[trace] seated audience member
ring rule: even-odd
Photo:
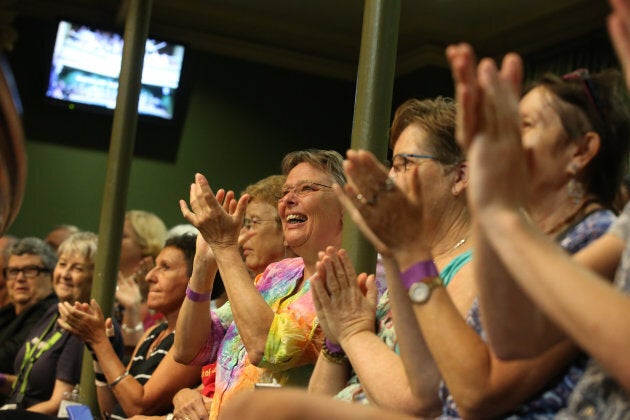
[[[242,194],[248,194],[249,198],[243,224],[238,239],[238,244],[244,260],[253,280],[264,271],[267,266],[286,257],[294,257],[293,252],[285,247],[281,220],[278,215],[277,206],[277,198],[281,193],[286,177],[282,175],[271,175],[247,187]],[[216,364],[212,363],[202,368],[202,386],[194,390],[184,389],[177,393],[173,401],[174,405],[174,417],[179,418],[208,418],[208,412],[205,408],[210,406],[215,387]],[[213,285],[213,296],[217,290],[224,291],[224,287],[217,272]],[[218,288],[217,280],[221,281]]]
[[[533,220],[572,254],[604,233],[615,216],[610,210],[617,186],[612,180],[620,178],[627,155],[627,143],[623,135],[585,134],[580,129],[587,123],[594,124],[596,116],[588,113],[588,100],[580,86],[573,86],[573,81],[546,77],[524,97],[521,103],[521,114],[528,125],[523,130],[523,144],[531,157],[528,184],[531,194],[526,206]],[[445,383],[440,392],[443,415],[451,417],[465,416],[492,417],[499,415],[552,415],[566,404],[565,398],[584,370],[584,359],[575,359],[577,349],[569,342],[535,359],[506,363],[496,357],[481,338],[482,328],[478,304],[473,305],[467,316],[468,329],[447,294],[437,288],[431,300],[413,307],[424,341]],[[368,227],[385,253],[394,255],[397,264],[406,271],[423,253],[439,265],[439,253],[435,254],[432,233],[440,230],[430,216],[435,214],[443,220],[448,211],[436,210],[435,198],[428,193],[437,182],[427,182],[428,162],[417,169],[419,186],[416,195],[431,206],[419,206],[416,213],[396,200],[383,169],[379,169],[367,154],[348,152],[347,174],[355,187],[345,201],[352,215],[370,213],[369,220],[358,220]],[[314,293],[317,298],[320,291],[337,299],[321,299],[325,315],[318,313],[324,331],[332,329],[348,343],[356,346],[355,357],[360,361],[372,327],[367,323],[360,329],[361,312],[348,305],[340,306],[335,312],[334,302],[344,301],[338,297],[345,287],[319,288],[314,280]],[[396,316],[398,308],[411,308],[408,296],[400,292],[391,298],[399,341],[407,349],[403,357],[408,373],[421,368],[427,374],[426,364],[419,363],[420,346],[399,335],[415,327],[411,324],[402,329],[397,320],[404,319],[405,309]],[[627,132],[628,118],[621,113],[608,120],[618,133]],[[376,404],[391,386],[378,387],[382,384],[382,374],[373,381],[378,386],[368,394]],[[425,396],[427,380],[412,385],[412,393]],[[389,172],[403,185],[412,185],[409,175]],[[389,272],[389,287],[399,287],[398,274]],[[338,271],[329,269],[319,274],[327,280]],[[374,361],[364,367],[368,373],[373,371]],[[582,107],[569,105],[575,96]],[[400,409],[405,407],[396,402],[389,407]],[[374,198],[372,204],[357,196]],[[422,154],[432,156],[432,150],[423,150]],[[389,214],[397,214],[396,220],[387,219]],[[328,256],[336,261],[333,249]],[[416,232],[411,238],[403,233]],[[465,363],[459,364],[453,361],[465,359]],[[601,90],[607,85],[600,79]],[[550,121],[540,122],[541,115]],[[427,222],[424,226],[413,219]],[[584,112],[586,121],[579,120]],[[340,274],[350,272],[345,267]],[[616,97],[609,95],[613,104]],[[338,281],[341,286],[348,282]]]
[[[467,319],[473,330],[465,325],[435,276],[430,245],[424,238],[415,206],[422,211],[425,194],[416,174],[409,174],[397,184],[400,190],[389,187],[385,171],[369,153],[349,151],[346,174],[352,182],[340,198],[357,223],[384,256],[390,295],[402,357],[413,392],[419,392],[426,369],[425,365],[417,362],[421,342],[428,348],[445,384],[440,390],[445,418],[469,417],[490,418],[499,416],[532,417],[553,417],[567,402],[566,397],[576,385],[584,369],[581,359],[575,359],[576,346],[566,339],[532,358],[508,361],[501,360],[483,340],[479,306],[474,304]],[[627,149],[628,120],[619,104],[608,106],[608,127],[603,129],[582,86],[569,77],[564,79],[544,78],[541,87],[534,88],[521,101],[521,116],[524,120],[521,149],[527,152],[527,171],[512,161],[501,167],[507,171],[495,180],[513,194],[513,186],[504,182],[514,167],[527,174],[527,198],[514,207],[519,216],[525,208],[537,224],[567,251],[576,252],[605,231],[613,217],[603,208],[612,204],[617,187],[611,180],[620,178]],[[331,250],[321,261],[324,266],[312,283],[318,309],[325,308],[351,274],[341,252],[337,257]],[[496,298],[485,305],[482,292],[481,304],[486,317],[494,318],[496,310],[506,329],[516,315],[514,302]],[[246,396],[234,410],[250,405],[259,409],[272,402],[281,408],[289,397],[279,394]],[[350,411],[338,405],[330,405],[319,410],[315,418],[368,415],[375,411]],[[494,146],[492,158],[471,149],[479,167],[488,168],[494,165],[504,147]],[[614,103],[619,99],[613,86],[615,81],[598,78],[595,86],[608,87],[607,103]],[[487,259],[487,247],[476,247],[481,241],[475,237],[477,259],[481,251],[485,265],[474,263],[479,267],[497,267],[493,259]],[[504,279],[495,275],[479,284],[486,284],[486,293],[496,295],[496,288]],[[489,182],[482,187],[472,177],[478,199],[492,196],[487,191],[495,186]],[[537,124],[543,124],[547,142],[532,142]],[[358,341],[364,330],[356,326],[343,334],[351,336],[346,341]],[[491,224],[503,207],[499,205],[486,220],[488,230],[498,237]],[[506,126],[512,136],[520,141],[517,113],[513,123]],[[331,316],[327,312],[319,318],[324,331],[329,334]],[[554,165],[542,165],[550,154],[543,152],[547,146],[556,151]],[[501,250],[511,249],[506,244],[516,236],[502,232]],[[522,273],[525,262],[511,264],[510,271]],[[275,412],[274,418],[291,418],[282,408]],[[292,404],[311,404],[307,396],[297,398]],[[575,194],[575,182],[584,185],[584,194]],[[495,144],[484,138],[475,141],[483,142],[484,150]],[[556,191],[549,187],[545,190],[545,178],[548,186],[555,178]],[[415,345],[409,338],[422,333]],[[476,104],[466,111],[471,113],[481,107]],[[500,107],[510,110],[518,109],[502,103]],[[533,122],[534,116],[551,120]],[[536,326],[535,318],[530,318],[529,327]],[[518,252],[529,253],[523,244]],[[500,115],[495,107],[487,112]],[[538,277],[530,272],[529,281]],[[507,227],[511,219],[504,215]],[[459,118],[466,123],[472,118]],[[545,267],[553,267],[549,260]],[[599,179],[601,172],[608,174]]]
[[[485,316],[490,341],[502,358],[513,359],[540,354],[568,336],[593,357],[586,371],[569,398],[568,405],[556,418],[625,418],[630,410],[630,367],[623,349],[628,348],[630,333],[630,311],[628,269],[630,234],[630,209],[628,205],[608,233],[571,259],[549,240],[526,218],[521,209],[528,192],[527,161],[519,140],[518,130],[513,129],[519,121],[513,105],[516,100],[514,95],[515,75],[522,71],[520,61],[514,56],[504,60],[500,73],[491,60],[483,60],[475,69],[470,46],[457,46],[453,53],[463,63],[461,71],[455,73],[458,88],[479,98],[463,110],[463,118],[472,120],[475,113],[480,112],[478,125],[465,126],[462,144],[467,148],[475,187],[471,194],[471,203],[478,216],[476,220],[484,248],[484,257],[480,260],[478,277],[482,308],[492,307]],[[607,22],[610,34],[625,72],[626,84],[630,86],[630,3],[626,0],[611,0],[613,11]],[[593,110],[597,109],[604,118],[620,110],[601,106],[601,93],[594,89],[586,73],[581,73],[583,89],[590,89]],[[501,275],[502,283],[498,289],[493,279]],[[496,162],[500,155],[500,164],[487,165],[489,161]],[[614,287],[607,283],[614,275]],[[509,186],[505,181],[510,176]]]
[[[16,375],[7,379],[12,384],[12,390],[6,403],[29,411],[51,415],[57,414],[64,392],[71,392],[80,379],[83,350],[83,344],[78,338],[63,330],[57,323],[59,312],[57,305],[51,305],[36,325],[32,328],[25,344],[18,353],[14,363]],[[60,302],[85,301],[89,299],[93,277],[94,260],[97,246],[97,236],[90,232],[78,232],[68,237],[59,247],[59,257],[53,273],[53,287],[56,295]],[[11,417],[22,417],[27,414],[16,410],[1,414]],[[119,332],[118,341],[118,355],[122,356],[122,340]]]
[[[194,226],[190,224],[179,224],[174,226],[167,231],[166,239],[176,236],[181,236],[185,234],[194,235],[196,236],[198,234],[198,230]]]
[[[441,406],[438,394],[439,373],[435,371],[430,353],[418,344],[414,356],[419,364],[423,364],[422,394],[414,394],[405,374],[405,368],[399,355],[398,341],[406,339],[396,335],[394,327],[397,318],[403,315],[390,308],[390,294],[387,290],[376,305],[374,292],[365,297],[361,292],[353,269],[345,253],[338,256],[334,249],[329,249],[319,265],[320,278],[333,281],[326,273],[332,270],[340,277],[335,287],[328,287],[331,299],[324,299],[314,286],[314,297],[319,296],[318,317],[327,337],[325,349],[321,353],[309,385],[309,391],[355,402],[368,403],[426,416],[438,414]],[[462,318],[470,307],[475,295],[472,271],[467,263],[471,259],[470,238],[470,218],[466,203],[467,168],[464,157],[455,140],[455,103],[447,98],[439,97],[434,100],[408,100],[396,109],[391,131],[391,144],[393,156],[389,189],[394,187],[394,182],[402,182],[406,173],[418,168],[419,181],[423,187],[422,200],[431,204],[423,215],[420,210],[416,216],[425,223],[418,229],[412,223],[409,232],[425,232],[424,239],[431,249],[447,290]],[[377,200],[378,191],[366,193],[361,198],[367,206],[374,206],[369,200]],[[390,208],[391,214],[397,214],[395,208]]]
[[[30,237],[16,241],[8,250],[8,259],[4,271],[11,303],[0,309],[0,374],[14,374],[14,362],[16,354],[25,341],[32,327],[38,322],[49,307],[57,302],[52,286],[52,273],[57,260],[54,250],[41,239]]]
[[[246,193],[236,202],[233,193],[219,190],[215,197],[204,176],[197,174],[190,190],[191,212],[184,201],[180,202],[184,217],[199,229],[210,249],[199,256],[191,282],[188,297],[184,303],[175,343],[177,360],[184,363],[201,364],[217,360],[216,387],[209,418],[216,418],[222,407],[236,392],[254,388],[256,383],[277,382],[281,384],[306,386],[321,345],[321,332],[318,326],[313,305],[309,279],[315,272],[318,252],[328,245],[340,246],[343,222],[342,209],[331,189],[333,182],[344,184],[341,156],[335,151],[307,150],[289,153],[283,160],[283,173],[287,175],[278,203],[278,212],[283,225],[284,240],[298,257],[285,259],[269,265],[253,284],[239,251],[238,239],[249,197]],[[206,266],[206,262],[215,258],[228,294],[229,303],[209,314],[209,299],[213,275]],[[246,261],[249,256],[244,242]]]
[[[6,285],[6,279],[4,275],[4,268],[6,265],[8,258],[7,252],[10,246],[18,239],[14,237],[9,235],[5,235],[0,238],[0,308],[1,308],[10,303],[10,299]]]
[[[161,320],[161,315],[147,309],[146,300],[149,286],[145,280],[146,273],[154,266],[154,260],[161,250],[165,242],[167,231],[163,221],[155,214],[140,210],[128,210],[125,215],[121,248],[119,273],[116,294],[117,303],[115,317],[121,324],[127,354],[131,353],[146,329]]]
[[[60,244],[64,241],[71,235],[80,231],[80,229],[73,225],[60,225],[52,229],[45,238],[45,242],[48,244],[56,251],[58,250]]]
[[[174,361],[172,346],[175,333],[175,327],[191,272],[195,250],[195,236],[186,235],[169,239],[156,259],[156,266],[147,274],[146,279],[150,286],[147,301],[148,307],[163,314],[165,321],[147,330],[133,353],[131,361],[126,368],[117,357],[106,332],[106,327],[111,327],[111,319],[105,320],[97,302],[72,304],[65,302],[59,305],[61,317],[60,326],[76,335],[90,347],[97,361],[95,371],[105,376],[97,376],[97,393],[100,409],[104,418],[120,419],[139,414],[164,414],[170,411],[172,397],[180,388],[195,386],[200,380],[200,368],[182,365]]]

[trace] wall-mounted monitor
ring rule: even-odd
[[[15,21],[20,36],[10,57],[24,105],[23,121],[28,141],[46,142],[74,147],[108,151],[122,55],[122,32],[104,24],[52,17],[44,19],[21,17]],[[172,162],[176,160],[182,131],[187,111],[193,77],[192,51],[182,43],[150,34],[146,44],[134,155]]]
[[[120,34],[62,20],[58,23],[46,96],[51,99],[66,102],[70,104],[90,106],[111,109],[115,109],[124,40]],[[138,111],[142,115],[147,115],[168,120],[173,119],[186,47],[176,43],[148,38],[146,44]]]

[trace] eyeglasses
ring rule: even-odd
[[[413,161],[409,158],[420,159],[430,159],[435,160],[437,159],[434,155],[420,154],[401,153],[393,156],[391,164],[391,169],[392,167],[395,173],[404,173],[408,170],[410,165],[418,165],[419,163]]]
[[[22,272],[26,278],[33,278],[37,277],[40,273],[50,273],[51,270],[44,267],[36,266],[28,266],[20,268],[14,267],[10,267],[4,268],[3,273],[5,278],[13,280],[17,278],[20,272]]]
[[[323,188],[332,189],[332,186],[325,185],[323,184],[310,181],[302,181],[293,186],[294,187],[284,186],[279,197],[278,195],[274,196],[280,201],[284,199],[292,191],[296,196],[301,197],[305,196],[313,192],[319,191]]]
[[[274,222],[277,220],[271,219],[267,219],[249,218],[245,217],[244,219],[242,228],[249,231],[257,229],[258,228],[256,227],[265,222]]]
[[[602,108],[600,104],[599,99],[596,93],[596,90],[589,72],[588,69],[582,68],[569,73],[562,76],[562,80],[567,81],[577,81],[581,82],[582,86],[587,97],[596,114],[603,123],[603,115]]]

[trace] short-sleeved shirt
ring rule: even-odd
[[[509,413],[501,417],[507,419],[552,419],[560,409],[566,406],[569,396],[584,373],[587,357],[581,353],[563,372],[550,380],[546,387]],[[570,253],[575,253],[606,232],[616,218],[612,211],[599,209],[591,213],[575,224],[571,226],[556,238],[561,247]],[[440,396],[443,402],[443,414],[441,418],[446,419],[460,418],[454,399],[443,383],[440,390]],[[467,322],[483,340],[488,341],[482,326],[480,308],[476,298],[467,316]]]
[[[31,330],[41,319],[48,308],[58,302],[56,295],[54,293],[17,315],[16,316],[13,304],[6,305],[0,308],[0,372],[5,373],[14,374],[14,360],[20,348],[29,336]]]
[[[216,418],[222,405],[240,390],[253,389],[256,382],[270,382],[273,378],[281,384],[303,386],[307,385],[323,341],[323,336],[318,325],[308,278],[304,280],[301,287],[297,288],[303,276],[304,266],[302,258],[291,258],[270,264],[264,272],[257,277],[255,283],[260,294],[275,314],[268,336],[263,357],[258,367],[251,363],[233,318],[229,302],[211,313],[212,321],[212,331],[205,344],[191,364],[202,365],[217,361],[215,390],[210,415],[211,420]]]
[[[567,408],[558,414],[557,419],[630,419],[630,397],[613,377],[608,373],[594,360],[590,360],[586,370],[569,398]],[[614,286],[630,295],[630,202],[617,219],[608,232],[620,238],[626,243],[626,247],[622,254],[619,266],[615,277]],[[621,353],[628,349],[619,349]]]
[[[38,403],[49,400],[52,394],[56,379],[74,385],[80,382],[83,348],[83,344],[80,339],[59,327],[56,322],[58,310],[56,305],[51,305],[38,323],[33,327],[26,342],[36,346],[39,341],[43,343],[51,339],[57,332],[61,334],[60,338],[36,360],[27,379],[27,384],[23,399],[19,406],[21,408],[27,408]],[[19,350],[14,363],[15,373],[19,372],[26,353],[26,344]],[[23,381],[19,375],[14,389],[19,390]],[[10,397],[6,403],[17,402]],[[42,335],[52,323],[51,327],[46,335]]]

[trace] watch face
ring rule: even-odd
[[[426,301],[429,297],[431,290],[427,284],[423,282],[419,282],[412,285],[409,290],[409,296],[413,303],[422,303]]]

